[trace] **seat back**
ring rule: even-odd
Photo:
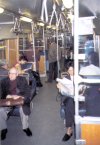
[[[0,75],[0,99],[1,97],[1,83],[2,79],[3,79],[9,75],[7,75],[3,74],[5,75]]]

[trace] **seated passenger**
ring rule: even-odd
[[[19,110],[22,124],[22,128],[24,132],[25,132],[27,136],[32,136],[32,133],[30,129],[29,128],[29,123],[28,121],[30,113],[30,92],[31,92],[27,82],[25,78],[21,76],[18,76],[18,70],[17,72],[16,68],[11,68],[9,71],[8,77],[4,78],[1,82],[0,93],[0,97],[1,99],[12,98],[16,100],[17,99],[21,96],[24,98],[24,104],[21,106],[19,106]],[[1,140],[4,140],[6,138],[7,130],[7,126],[6,122],[7,118],[7,114],[10,110],[10,107],[0,107],[0,126],[1,136]]]
[[[19,59],[19,63],[14,66],[17,68],[17,69],[20,75],[21,74],[28,73],[29,75],[29,80],[30,84],[34,84],[34,86],[36,81],[36,86],[38,87],[42,87],[43,86],[41,82],[39,73],[35,71],[32,70],[32,63],[28,63],[28,61],[26,57],[25,56],[21,56]]]
[[[19,61],[15,66],[18,71],[19,74],[23,74],[27,71],[26,70],[22,68],[23,64],[27,63],[28,61],[26,57],[24,56],[20,56]]]
[[[68,74],[64,79],[63,77],[62,81],[58,81],[57,86],[57,87],[61,93],[64,93],[61,95],[65,95],[66,97],[65,101],[64,99],[65,109],[65,113],[66,127],[66,132],[62,140],[62,141],[66,141],[69,140],[72,135],[73,131],[72,127],[74,124],[74,116],[75,112],[74,105],[74,100],[70,94],[71,92],[69,91],[70,93],[67,93],[66,89],[67,90],[68,90],[67,86],[68,86],[67,80],[70,79],[68,80],[72,80],[72,85],[73,83],[74,69],[73,63],[71,60],[67,65],[67,74]],[[63,87],[63,91],[61,91],[62,89]],[[65,80],[66,78],[66,81]],[[66,83],[66,86],[65,84]]]
[[[87,57],[88,61],[88,65],[84,67],[81,68],[79,74],[82,76],[86,77],[93,76],[91,77],[100,75],[99,61],[99,57],[97,52],[91,51],[88,55],[88,59]]]
[[[100,83],[98,84],[99,83],[95,83],[93,84],[89,83],[87,84],[88,86],[86,90],[84,96],[85,94],[85,102],[86,112],[86,116],[93,116],[100,117]],[[99,61],[99,57],[97,52],[91,51],[88,55],[88,63],[90,63],[86,66],[81,68],[80,72],[78,73],[85,78],[98,79],[100,79],[100,74]]]

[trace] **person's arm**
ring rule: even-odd
[[[7,85],[7,80],[8,79],[4,78],[0,81],[0,99],[6,99],[8,86]]]
[[[17,100],[17,99],[22,98],[24,99],[25,98],[19,95],[7,95],[6,99],[7,98]]]
[[[29,68],[25,69],[23,69],[23,71],[24,73],[28,71],[29,70],[31,69]]]
[[[20,81],[20,86],[21,84],[20,89],[21,92],[17,95],[24,97],[24,103],[30,103],[31,91],[30,86],[29,86],[27,81],[26,78],[22,77],[19,77]]]

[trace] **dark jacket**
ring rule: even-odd
[[[100,117],[100,89],[99,91],[100,87],[100,84],[88,84],[88,87],[85,92],[85,102],[86,112],[86,116],[89,116]]]
[[[22,107],[23,107],[23,110],[26,115],[29,115],[30,113],[30,104],[31,90],[25,78],[21,76],[18,76],[17,79],[17,84],[16,93],[17,91],[16,95],[19,95],[24,97],[24,103]],[[9,89],[10,87],[10,81],[9,77],[4,78],[2,81],[1,79],[0,92],[0,97],[1,99],[5,99],[7,95],[10,95]]]

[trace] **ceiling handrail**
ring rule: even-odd
[[[54,15],[56,16],[56,26],[58,22],[58,17],[56,9],[56,4],[54,2],[53,7],[53,9],[51,17],[49,24],[50,25],[51,25]]]
[[[43,0],[41,13],[41,20],[44,21],[44,13],[45,15],[46,22],[48,22],[48,17],[47,4],[47,0]]]

